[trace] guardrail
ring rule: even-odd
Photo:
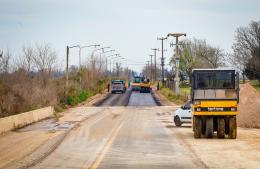
[[[0,134],[4,133],[11,130],[23,127],[30,124],[46,118],[51,117],[53,116],[54,112],[54,111],[53,107],[49,106],[50,107],[47,107],[31,111],[15,115],[9,116],[4,118],[0,118]]]

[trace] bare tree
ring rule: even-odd
[[[47,44],[41,44],[43,45],[36,44],[35,55],[33,55],[33,61],[34,65],[36,68],[38,73],[39,73],[43,83],[43,86],[46,86],[49,79],[54,68],[55,64],[57,60],[56,52],[52,50],[51,46]]]
[[[217,68],[224,65],[224,53],[221,49],[210,46],[205,40],[202,40],[194,38],[193,40],[188,40],[182,41],[179,49],[180,57],[180,75],[184,77],[186,76],[187,77],[191,78],[192,69],[197,68]],[[175,60],[176,59],[172,58],[171,63],[173,66],[173,73],[175,70]]]
[[[11,53],[10,52],[8,48],[5,54],[4,52],[1,53],[0,64],[0,73],[4,73],[5,74],[9,72],[10,66]]]
[[[31,64],[33,64],[32,60],[33,62],[33,58],[35,54],[35,53],[33,48],[29,46],[30,47],[26,47],[24,46],[22,50],[23,54],[24,62],[26,71],[29,72],[31,71],[33,65]]]
[[[260,79],[260,27],[260,21],[257,22],[252,20],[248,27],[239,27],[236,31],[235,38],[235,42],[234,42],[232,47],[233,49],[233,53],[231,59],[231,63],[233,63],[242,71],[242,75],[246,73],[248,77]]]
[[[223,50],[219,49],[221,48],[216,48],[211,46],[206,43],[206,41],[202,41],[198,44],[196,52],[197,57],[200,57],[204,63],[205,64],[209,67],[207,68],[217,68],[224,65],[224,55],[225,57]]]
[[[35,55],[35,51],[33,47],[29,46],[23,46],[22,51],[22,55],[17,59],[16,64],[17,69],[22,69],[29,73],[30,72],[32,71],[33,67],[33,59]]]
[[[43,45],[36,44],[36,49],[35,54],[32,58],[36,68],[40,72],[48,73],[50,75],[55,65],[57,58],[56,52],[52,50],[51,46],[47,44],[43,44]]]
[[[245,69],[249,59],[249,58],[245,56],[247,55],[238,55],[238,53],[234,52],[235,53],[231,53],[227,55],[227,62],[230,63],[231,66],[237,69],[241,72],[243,80],[243,83],[245,83]]]

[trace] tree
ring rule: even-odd
[[[187,76],[190,78],[191,78],[192,69],[201,67],[201,59],[196,55],[197,51],[197,50],[198,43],[201,43],[201,41],[194,39],[193,41],[189,40],[184,41],[180,47],[180,74],[184,76],[186,75]]]
[[[188,40],[182,41],[179,49],[180,57],[180,66],[179,64],[180,70],[180,76],[182,77],[186,77],[184,76],[191,78],[192,69],[197,68],[217,68],[224,65],[224,55],[223,51],[219,48],[213,47],[210,45],[208,45],[206,41],[194,38],[193,40]],[[172,58],[171,62],[174,68],[174,62],[175,58]]]
[[[37,73],[39,73],[43,83],[43,86],[47,86],[47,83],[49,79],[54,68],[55,64],[57,60],[56,52],[52,49],[50,45],[46,44],[41,44],[43,45],[36,44],[35,55],[32,57],[34,65],[37,70]]]
[[[22,50],[22,54],[21,55],[16,62],[16,68],[18,69],[22,69],[28,73],[32,72],[34,70],[32,70],[34,65],[33,64],[33,59],[35,56],[35,51],[33,47],[29,46],[23,46]]]
[[[0,73],[5,74],[7,74],[9,72],[10,66],[11,53],[10,52],[8,48],[6,52],[7,53],[1,52],[0,63]]]
[[[228,60],[226,61],[228,62],[232,65],[231,66],[237,69],[241,72],[243,81],[245,84],[245,69],[248,62],[248,57],[245,56],[247,55],[239,55],[238,53],[234,52],[235,53],[228,54],[227,57]]]
[[[224,56],[225,56],[223,52],[220,48],[211,46],[212,45],[208,45],[205,40],[203,41],[199,40],[196,49],[196,56],[202,59],[202,61],[208,69],[209,68],[217,68],[221,66],[224,66]]]
[[[256,79],[260,80],[260,21],[257,22],[252,20],[248,27],[239,27],[236,31],[235,37],[235,41],[232,46],[233,50],[233,60],[235,60],[235,64],[240,66],[238,67],[242,68],[239,70],[242,70],[242,74],[246,74],[247,77],[251,79]]]
[[[32,58],[35,66],[36,67],[38,72],[42,72],[47,73],[50,75],[51,72],[54,68],[55,64],[57,60],[57,56],[55,51],[53,51],[50,45],[46,44],[41,44],[43,45],[36,44],[36,48],[35,53]]]

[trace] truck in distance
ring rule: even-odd
[[[193,114],[192,117],[194,136],[195,138],[199,138],[204,135],[211,139],[216,131],[218,138],[224,138],[226,134],[230,139],[235,139],[237,135],[237,131],[236,116],[238,114],[239,92],[239,74],[235,70],[229,69],[194,69],[192,72],[191,93],[192,111]]]
[[[125,93],[126,89],[125,82],[124,80],[112,80],[111,83],[111,92],[112,94],[119,93]]]

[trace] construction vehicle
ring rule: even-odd
[[[195,138],[199,138],[205,136],[211,139],[216,131],[218,138],[224,138],[226,134],[230,139],[235,139],[237,135],[237,128],[236,117],[238,113],[239,93],[239,74],[235,70],[229,69],[193,69],[192,73],[191,90],[192,116],[193,129]]]
[[[140,84],[140,93],[150,93],[151,91],[150,83],[149,79],[144,79]]]
[[[140,87],[141,82],[143,81],[143,77],[137,76],[135,76],[131,85],[132,89],[132,91],[140,91],[141,88]]]

